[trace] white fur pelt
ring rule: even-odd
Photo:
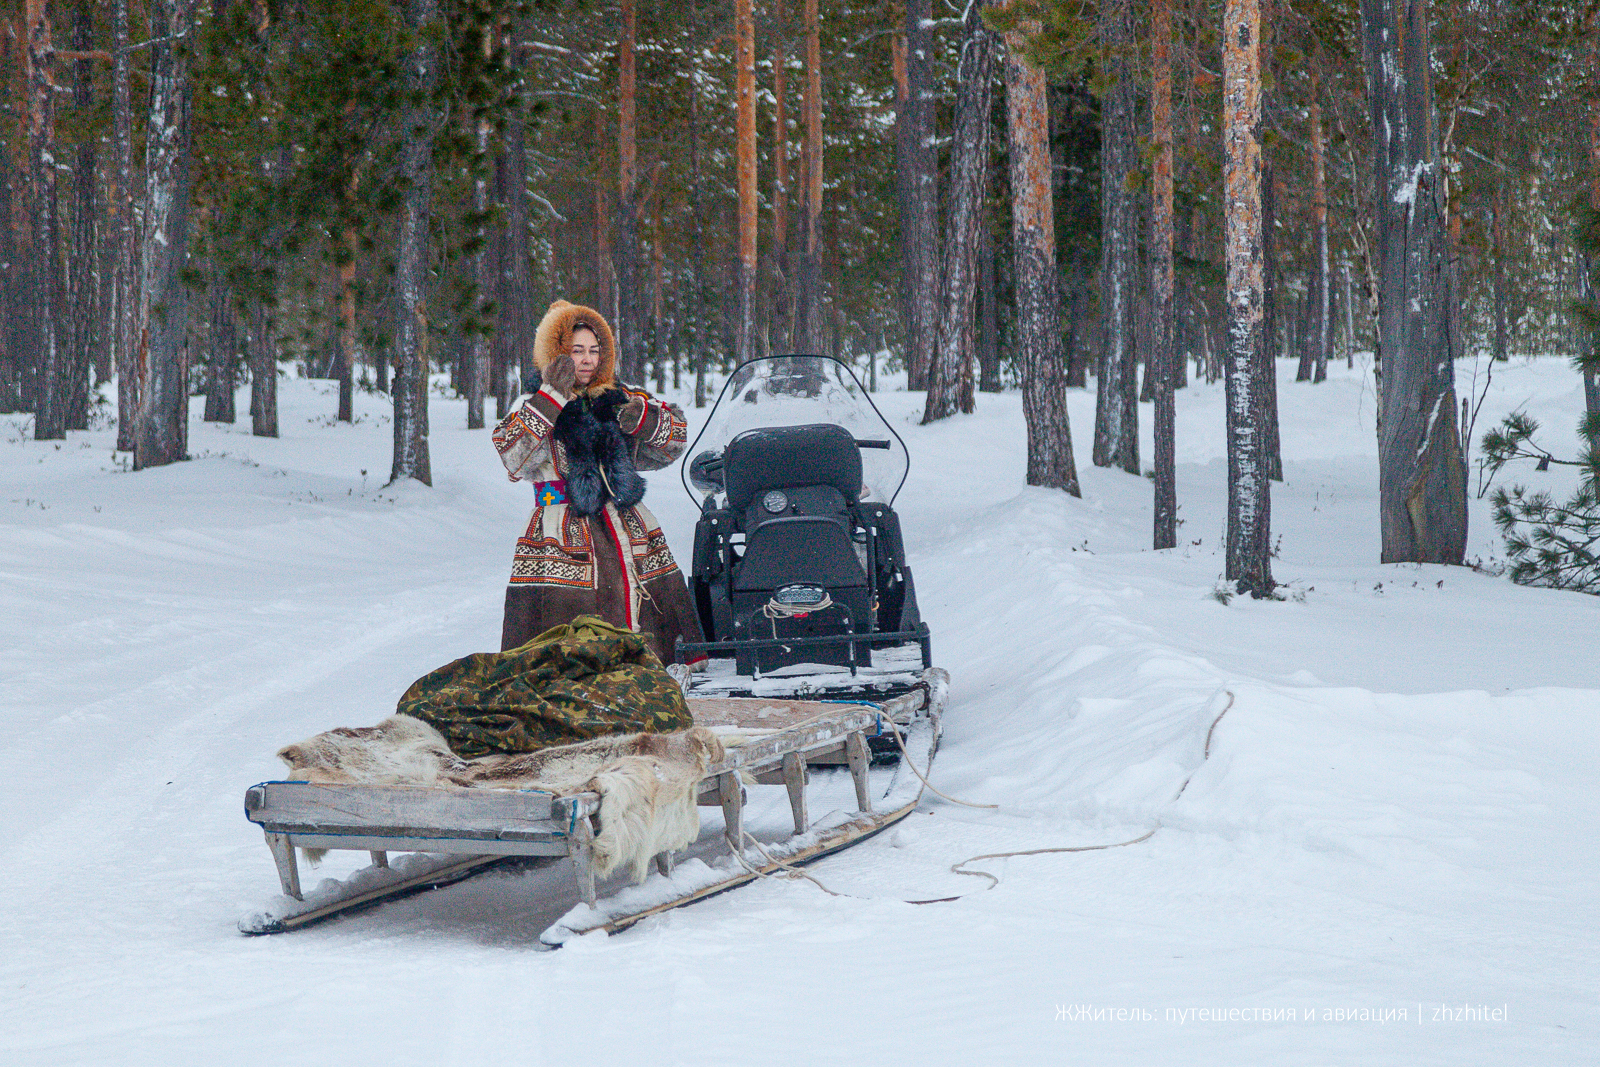
[[[328,784],[535,789],[563,795],[594,791],[601,796],[600,827],[592,849],[596,872],[602,876],[627,865],[636,881],[643,881],[653,855],[685,847],[698,836],[697,786],[709,765],[724,758],[723,746],[714,734],[700,726],[675,734],[624,734],[517,755],[494,755],[466,761],[451,752],[439,731],[418,719],[397,713],[374,727],[332,729],[277,752],[297,780]]]

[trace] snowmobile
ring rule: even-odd
[[[696,804],[721,811],[684,850],[655,855],[656,872],[636,886],[597,877],[593,851],[611,803],[602,793],[269,781],[246,791],[246,817],[263,830],[284,894],[240,921],[245,934],[281,933],[516,863],[526,907],[545,924],[539,942],[552,947],[584,933],[621,930],[649,916],[808,863],[860,842],[901,820],[917,807],[938,744],[949,676],[931,663],[931,634],[921,618],[893,503],[910,467],[907,447],[845,364],[816,356],[788,355],[747,361],[730,377],[689,453],[684,482],[699,506],[690,585],[707,641],[678,644],[670,672],[683,688],[696,726],[717,733],[726,753],[697,780]],[[368,851],[373,863],[342,880],[302,889],[297,849]],[[687,664],[709,656],[709,668],[692,672]]]
[[[910,468],[907,448],[846,363],[807,354],[757,358],[740,365],[725,383],[682,468],[685,486],[699,506],[689,583],[706,642],[678,644],[676,658],[681,664],[708,655],[711,665],[691,680],[695,693],[750,696],[809,695],[882,698],[907,691],[932,664],[930,630],[921,619],[894,502]]]

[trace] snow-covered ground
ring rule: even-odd
[[[1084,499],[1024,487],[1020,397],[980,395],[977,414],[918,428],[921,394],[879,394],[915,456],[900,508],[937,661],[951,669],[954,691],[934,784],[987,810],[930,799],[898,829],[812,868],[840,897],[802,881],[768,880],[636,927],[540,953],[522,876],[495,874],[291,936],[242,938],[235,920],[276,893],[273,865],[240,805],[246,785],[278,775],[277,747],[329,727],[376,722],[413,678],[458,655],[497,647],[503,579],[529,493],[506,481],[484,431],[466,432],[463,403],[437,397],[432,404],[434,487],[385,487],[392,433],[382,398],[359,395],[356,425],[335,424],[329,382],[284,382],[281,440],[193,420],[190,463],[131,474],[107,430],[36,444],[17,415],[0,422],[0,1060],[18,1064],[887,1064],[1559,1064],[1600,1061],[1600,866],[1590,849],[1600,822],[1600,598],[1524,588],[1466,568],[1379,564],[1371,377],[1336,365],[1327,384],[1295,384],[1287,362],[1280,390],[1286,482],[1273,486],[1274,573],[1292,595],[1285,602],[1218,601],[1226,481],[1221,386],[1196,385],[1178,394],[1180,549],[1150,552],[1150,482],[1087,464],[1093,395],[1071,397]],[[1550,447],[1571,452],[1582,389],[1564,362],[1500,366],[1476,433],[1518,406],[1543,419]],[[671,470],[652,476],[649,500],[685,560],[694,512]],[[973,854],[1130,841],[1155,829],[1140,845],[976,863],[1000,884],[948,871]],[[1469,559],[1501,555],[1485,501],[1474,499]]]

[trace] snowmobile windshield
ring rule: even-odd
[[[719,456],[731,440],[749,431],[769,428],[829,424],[843,428],[856,442],[860,452],[864,484],[861,500],[892,504],[909,470],[909,454],[902,440],[878,410],[847,364],[821,356],[786,355],[757,358],[738,367],[726,382],[688,454],[690,462],[685,464],[686,482],[691,477],[700,491],[688,490],[697,501],[710,485],[699,473],[711,453]]]

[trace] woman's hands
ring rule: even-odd
[[[570,354],[562,354],[543,373],[543,383],[564,396],[571,397],[575,393],[577,381],[577,370],[573,359]]]

